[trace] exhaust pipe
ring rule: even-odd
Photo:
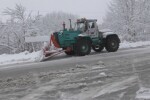
[[[63,23],[63,28],[64,32],[66,29],[65,25],[66,26],[65,22],[63,22]]]
[[[72,22],[71,19],[69,19],[70,23],[70,29],[68,30],[73,30],[72,26]]]

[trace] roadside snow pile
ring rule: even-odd
[[[27,51],[17,54],[4,54],[0,55],[0,65],[14,64],[28,62],[33,62],[40,61],[42,54],[42,52],[41,51],[30,53]]]
[[[30,53],[27,51],[25,51],[25,52],[17,54],[4,54],[0,55],[0,65],[14,64],[21,63],[32,62],[41,61],[41,60],[43,56],[42,51],[41,51]],[[141,42],[143,41],[139,42],[135,42],[135,43],[126,42],[126,41],[120,44],[120,48],[131,48],[143,46],[147,46],[150,45],[150,41]]]
[[[132,43],[130,42],[125,41],[121,43],[119,48],[131,48],[143,46],[147,46],[150,45],[150,41],[141,41]]]

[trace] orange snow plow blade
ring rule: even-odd
[[[42,60],[40,61],[45,61],[46,60],[56,56],[64,52],[66,50],[53,50],[51,51],[45,51],[43,54],[44,56]]]
[[[53,34],[51,36],[50,42],[51,40],[56,48],[60,48],[60,46],[56,40]]]
[[[60,48],[60,47],[55,38],[53,34],[52,34],[50,38],[50,42],[49,43],[45,43],[43,49],[42,48],[43,54],[43,58],[40,60],[43,61],[53,57],[58,55],[66,51],[66,50],[57,49]],[[52,43],[53,45],[55,49],[52,49]]]
[[[64,50],[61,49],[59,44],[56,40],[54,35],[52,34],[50,38],[50,39],[49,43],[44,43],[43,49],[42,50],[43,56],[41,60],[42,61],[49,59],[58,55],[65,52],[70,52],[71,51],[71,47],[70,49],[69,47]]]

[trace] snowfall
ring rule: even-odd
[[[40,62],[42,60],[43,56],[42,49],[41,51],[37,51],[37,52],[30,53],[27,51],[17,54],[4,54],[0,55],[0,66],[5,66],[13,64],[30,63],[36,62]],[[130,82],[133,83],[131,82],[137,78],[135,77],[128,77],[130,78],[123,80],[125,81],[119,82],[117,82],[113,85],[107,86],[107,85],[103,87],[101,91],[96,93],[96,91],[99,91],[97,90],[93,91],[93,93],[95,93],[93,98],[95,98],[99,96],[109,92],[110,94],[110,92],[114,92],[120,90],[122,90],[126,88],[126,83],[127,85],[129,81]],[[135,48],[137,47],[150,46],[150,41],[147,41],[143,42],[136,42],[134,43],[124,42],[120,44],[120,49]],[[141,90],[140,88],[138,92],[137,90],[136,96],[137,95],[136,97],[137,99],[146,100],[150,99],[150,89],[142,87],[141,86]],[[38,94],[38,91],[49,89],[51,88],[53,90],[54,87],[52,86],[47,85],[43,87],[41,87],[37,90],[35,91],[34,96],[37,96],[41,94]],[[66,98],[68,94],[61,94],[61,95],[64,99],[65,100],[76,100],[75,97],[71,97],[69,98],[71,99]],[[84,91],[87,91],[86,94],[85,94],[80,95],[76,96],[81,98],[84,95],[92,95],[94,94],[89,94],[87,90]],[[106,73],[103,72],[99,74],[101,75],[99,76],[103,77],[107,77]],[[29,97],[31,96],[29,95],[22,100],[31,100],[33,99]],[[61,81],[66,81],[64,80],[63,79],[62,77],[62,80],[58,79],[60,80],[54,80],[54,82],[56,82],[60,83]],[[85,84],[79,84],[77,85],[82,86],[87,85]],[[95,67],[94,66],[92,70],[97,68]],[[83,100],[87,100],[84,98],[80,99]],[[70,85],[73,85],[72,89],[75,86],[72,84]],[[67,75],[63,75],[63,77],[66,76]],[[120,87],[121,88],[116,88],[116,87]],[[66,87],[70,87],[72,86],[68,86]],[[32,95],[31,97],[33,97],[33,95],[31,94]],[[70,98],[74,98],[75,99],[72,99]]]

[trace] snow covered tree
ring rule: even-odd
[[[52,32],[61,30],[63,28],[62,25],[64,21],[66,23],[66,27],[69,27],[69,19],[72,19],[73,22],[75,22],[75,20],[79,17],[75,15],[62,12],[52,12],[54,13],[50,13],[44,16],[43,17],[41,20],[42,25],[39,26],[39,29],[42,30],[43,30],[43,34],[51,34]]]
[[[107,14],[105,19],[104,20],[103,26],[106,28],[108,28],[119,34],[122,38],[122,40],[132,41],[136,41],[142,39],[141,35],[145,33],[145,26],[149,26],[147,22],[148,22],[149,18],[150,19],[148,15],[150,14],[149,7],[150,5],[149,0],[113,0],[110,5],[109,8],[109,10]]]
[[[37,50],[41,49],[41,43],[25,43],[25,37],[28,36],[39,36],[46,35],[50,36],[51,33],[55,31],[60,31],[58,30],[62,29],[62,24],[64,21],[69,23],[68,19],[72,19],[73,21],[78,17],[76,16],[71,14],[60,12],[55,13],[57,12],[46,14],[48,15],[41,16],[39,12],[35,15],[33,17],[32,13],[27,13],[26,8],[21,5],[16,4],[16,7],[12,9],[13,8],[9,8],[5,9],[3,13],[8,16],[9,16],[9,19],[5,22],[0,22],[0,47],[3,46],[11,48],[11,50],[17,52],[21,52],[27,50],[32,51],[34,51],[29,49],[32,49]],[[69,25],[68,23],[66,24]],[[10,51],[9,53],[11,53]]]
[[[7,27],[11,28],[8,30],[10,31],[9,34],[13,33],[15,37],[15,41],[18,47],[17,47],[19,51],[24,51],[25,46],[25,42],[26,26],[26,21],[25,8],[21,5],[16,4],[16,5],[15,9],[12,9],[8,8],[4,10],[6,11],[2,12],[6,15],[10,16],[10,19],[7,23]]]
[[[16,49],[17,51],[15,52],[20,52],[22,51],[29,50],[29,44],[26,44],[25,42],[25,38],[28,34],[29,36],[29,31],[34,30],[36,30],[36,26],[34,29],[34,23],[39,20],[40,19],[38,19],[40,15],[39,14],[33,17],[32,17],[31,13],[26,13],[26,8],[21,5],[16,4],[16,7],[13,9],[7,8],[3,13],[8,16],[10,17],[5,24],[6,24],[5,28],[4,35],[7,33],[8,34],[7,39],[9,35],[10,39],[9,37],[10,42],[9,45],[13,46],[13,47],[18,49]],[[4,44],[6,44],[5,42]]]
[[[142,38],[140,39],[146,40],[150,39],[150,1],[148,0],[139,0],[138,3],[138,5],[136,11],[138,12],[137,15],[138,16],[136,21],[137,27],[138,32],[139,32],[138,36]]]

